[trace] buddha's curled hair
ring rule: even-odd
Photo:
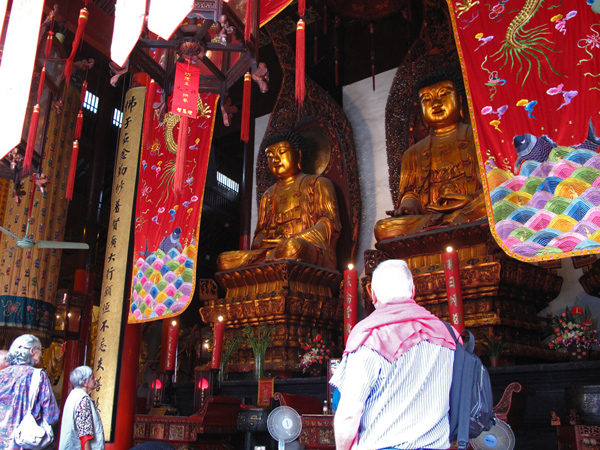
[[[301,135],[293,131],[285,131],[280,133],[274,134],[268,136],[264,139],[262,144],[262,148],[265,149],[271,146],[280,142],[288,142],[292,144],[297,151],[304,152],[305,148],[305,141]]]
[[[448,80],[453,82],[459,95],[465,99],[465,87],[460,68],[456,66],[445,66],[439,69],[438,69],[433,72],[426,74],[419,78],[415,86],[414,94],[418,102],[419,94],[418,96],[419,90],[425,87],[433,85],[440,82]]]

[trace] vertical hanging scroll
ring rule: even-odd
[[[108,235],[106,247],[106,255],[104,267],[94,364],[92,368],[100,384],[92,394],[92,398],[100,414],[104,427],[106,441],[111,439],[116,402],[115,393],[118,382],[118,370],[124,302],[128,295],[128,288],[125,275],[128,271],[128,253],[130,243],[136,188],[136,181],[140,150],[145,94],[145,87],[134,87],[127,92],[123,110],[123,122],[116,157]]]

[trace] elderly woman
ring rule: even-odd
[[[104,450],[104,433],[101,419],[89,394],[95,389],[97,382],[90,367],[86,366],[79,366],[71,372],[70,380],[74,388],[68,395],[63,411],[59,444],[59,450]]]
[[[6,356],[8,367],[0,371],[0,431],[0,449],[13,450],[18,450],[22,447],[17,446],[12,439],[13,431],[21,422],[28,409],[30,385],[35,367],[41,364],[43,348],[39,339],[35,335],[27,334],[14,339]],[[51,384],[46,374],[42,370],[38,394],[32,413],[38,422],[44,418],[49,425],[58,421],[59,411],[52,389]]]

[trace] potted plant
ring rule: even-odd
[[[548,345],[553,349],[559,349],[566,348],[572,360],[583,360],[588,358],[591,347],[600,344],[597,334],[597,320],[594,320],[591,311],[588,306],[584,308],[576,304],[574,307],[566,307],[564,312],[558,315],[548,314],[551,319],[551,324],[554,332],[554,336]]]
[[[500,336],[496,336],[484,335],[483,340],[482,346],[484,349],[485,353],[490,359],[490,363],[491,367],[497,367],[499,358],[506,349],[506,345]]]
[[[302,348],[305,352],[300,361],[298,368],[314,376],[318,376],[322,374],[324,364],[326,364],[333,355],[332,345],[326,341],[320,333],[316,333],[313,338],[304,344]]]

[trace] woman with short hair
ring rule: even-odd
[[[42,360],[43,348],[40,341],[35,335],[26,334],[16,338],[11,345],[5,359],[9,363],[8,367],[0,371],[0,431],[0,449],[11,450],[18,450],[22,449],[13,441],[13,432],[19,425],[28,410],[29,400],[29,391],[33,374],[36,366],[40,365]],[[59,411],[49,379],[45,372],[41,371],[40,383],[37,397],[32,410],[33,416],[39,423],[43,417],[50,426],[59,419]]]
[[[59,443],[59,450],[104,450],[104,433],[101,419],[89,394],[96,388],[97,380],[93,375],[92,369],[87,366],[79,366],[70,373],[70,381],[74,388],[69,394],[64,406]]]

